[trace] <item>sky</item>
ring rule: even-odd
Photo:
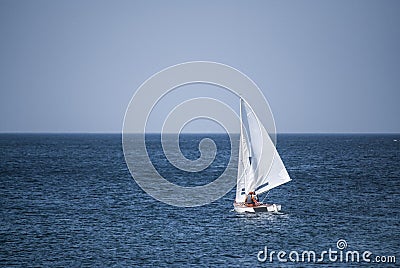
[[[227,64],[246,74],[259,86],[268,101],[274,116],[277,131],[283,133],[400,133],[400,34],[400,1],[377,0],[325,1],[205,1],[46,1],[0,0],[0,132],[121,132],[126,108],[136,89],[153,74],[169,66],[188,61],[212,61]],[[222,95],[203,85],[198,87],[199,92]],[[157,128],[163,117],[160,112],[150,127]],[[164,100],[164,110],[175,100],[172,96]],[[176,98],[192,95],[182,89]],[[225,96],[229,103],[235,103],[231,96]]]

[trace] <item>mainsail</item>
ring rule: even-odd
[[[258,195],[291,180],[287,171],[275,147],[266,130],[249,105],[241,98],[240,109],[240,117],[241,127],[239,151],[237,184],[236,197],[236,202],[244,202],[246,196],[250,191],[255,191]],[[247,130],[248,136],[246,133],[246,122],[247,124]]]
[[[251,159],[250,148],[248,143],[246,131],[242,122],[242,103],[241,101],[240,108],[241,127],[240,138],[238,168],[237,186],[236,193],[236,202],[244,202],[247,193],[246,189],[249,189],[254,180],[254,172],[251,166]]]

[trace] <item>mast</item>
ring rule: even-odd
[[[244,202],[245,197],[243,193],[245,191],[244,164],[243,166],[242,156],[244,148],[243,147],[243,137],[244,133],[243,132],[242,111],[242,99],[240,96],[240,112],[239,110],[240,116],[240,134],[239,145],[238,166],[237,182],[236,193],[235,202]]]

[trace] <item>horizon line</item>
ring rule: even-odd
[[[88,132],[82,131],[0,131],[0,135],[5,134],[118,134],[122,135],[122,132],[94,131],[86,131]],[[306,135],[313,135],[317,134],[326,135],[332,134],[330,135],[359,135],[366,134],[364,135],[373,134],[387,134],[400,135],[400,132],[276,132],[277,135],[283,134]],[[166,134],[229,134],[224,132],[184,132],[178,133],[173,132],[169,133],[163,133]],[[144,134],[161,134],[161,132],[147,132]],[[142,134],[140,133],[129,133],[132,134]],[[230,134],[240,134],[240,132],[235,133]]]

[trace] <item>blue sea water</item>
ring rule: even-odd
[[[178,208],[158,202],[143,191],[131,177],[124,160],[120,135],[115,134],[0,134],[0,266],[78,267],[82,266],[101,267],[239,267],[248,266],[263,267],[310,266],[307,262],[279,262],[275,254],[273,261],[259,262],[256,255],[267,247],[269,251],[316,251],[338,250],[336,243],[339,239],[346,239],[348,250],[371,251],[373,256],[396,256],[396,264],[400,262],[400,135],[278,135],[278,150],[293,180],[271,191],[267,197],[268,201],[283,204],[283,214],[238,214],[232,211],[234,190],[212,204],[193,208]],[[176,169],[163,158],[158,136],[149,137],[147,147],[156,167],[164,177],[179,178],[175,183],[189,186],[208,183],[223,172],[229,156],[229,141],[225,135],[207,135],[216,142],[218,152],[215,161],[205,172],[190,175]],[[198,143],[204,135],[185,135],[180,138],[183,154],[192,160],[199,156]],[[312,265],[326,267],[391,266],[395,264],[330,262],[326,257],[323,262]]]

